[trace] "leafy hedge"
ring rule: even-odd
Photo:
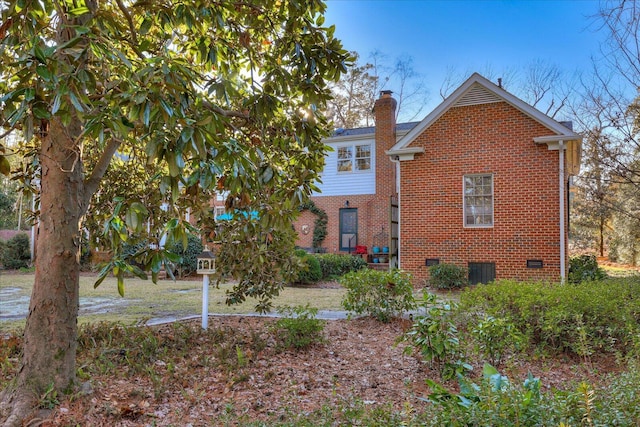
[[[298,275],[298,283],[309,284],[316,283],[322,279],[322,272],[319,261],[315,255],[305,254],[301,259],[303,266]]]
[[[491,316],[497,319],[505,319],[516,327],[530,345],[545,350],[575,354],[582,357],[587,357],[596,352],[623,352],[638,351],[638,337],[640,330],[640,278],[626,278],[582,283],[574,285],[567,285],[543,283],[527,283],[512,281],[501,281],[465,291],[461,296],[461,311],[476,313],[481,316]]]
[[[188,241],[186,249],[184,247],[182,242],[177,242],[173,244],[170,250],[181,257],[181,261],[176,264],[176,269],[175,274],[179,277],[186,277],[196,272],[197,268],[197,259],[203,250],[203,245],[200,237],[189,234],[188,237]]]
[[[2,263],[4,269],[13,270],[23,268],[27,268],[29,265],[31,257],[29,237],[24,232],[16,235],[4,243],[1,255]]]
[[[568,280],[571,283],[579,283],[585,281],[601,280],[607,277],[606,272],[598,266],[596,255],[582,255],[570,258]]]
[[[339,277],[351,272],[360,270],[368,266],[365,260],[358,256],[343,254],[321,254],[315,256],[319,261],[323,279],[330,279]]]
[[[442,263],[429,267],[429,273],[430,275],[429,284],[437,289],[459,289],[469,285],[467,269],[451,264]]]
[[[348,311],[359,315],[362,314],[371,316],[380,321],[387,322],[403,313],[416,307],[416,303],[413,297],[413,287],[410,274],[397,270],[387,271],[380,271],[369,269],[363,269],[346,274],[340,278],[340,283],[347,288],[347,293],[342,302],[343,307]]]

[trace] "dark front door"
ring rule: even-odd
[[[358,221],[357,208],[342,208],[339,213],[340,221],[340,251],[352,251],[358,243]]]

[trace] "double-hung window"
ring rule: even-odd
[[[494,200],[493,193],[493,174],[477,174],[473,175],[465,175],[463,181],[464,227],[492,227],[494,222],[493,213]]]
[[[371,169],[371,144],[356,144],[354,145],[342,146],[337,148],[337,155],[338,159],[337,166],[337,172],[367,171]]]

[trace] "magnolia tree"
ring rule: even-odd
[[[8,173],[8,156],[21,156],[21,169],[13,171],[27,190],[37,193],[39,229],[34,285],[25,329],[23,363],[13,384],[3,392],[0,413],[5,425],[20,425],[45,390],[68,391],[74,387],[79,283],[79,250],[84,219],[95,209],[101,216],[103,239],[113,249],[114,257],[101,272],[101,279],[113,273],[122,294],[126,272],[155,279],[162,266],[176,258],[156,244],[144,245],[135,265],[122,255],[121,245],[143,238],[151,243],[161,235],[184,242],[191,226],[183,214],[188,210],[201,220],[201,227],[225,247],[222,272],[240,280],[228,299],[232,303],[250,296],[258,298],[258,309],[269,309],[268,299],[279,291],[286,266],[292,216],[312,191],[326,151],[321,141],[327,124],[319,112],[329,98],[326,81],[340,78],[348,55],[323,22],[324,5],[321,1],[241,0],[156,0],[149,2],[81,0],[0,0],[0,137],[19,134],[23,143],[18,147],[0,146],[0,172]],[[214,191],[227,195],[227,206],[237,217],[219,230],[208,224],[208,199]]]

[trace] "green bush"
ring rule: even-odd
[[[279,309],[278,312],[286,317],[280,319],[275,323],[274,330],[282,347],[287,348],[303,349],[309,347],[314,344],[322,344],[325,340],[323,333],[325,324],[325,321],[316,318],[318,312],[318,308],[311,308],[308,303],[306,306],[284,307]]]
[[[351,272],[360,270],[366,267],[367,265],[366,261],[359,256],[348,255],[344,254],[322,254],[317,256],[318,261],[319,259],[323,279],[330,279],[337,278]]]
[[[123,243],[120,252],[122,258],[132,265],[134,265],[140,268],[143,268],[143,263],[139,262],[135,259],[134,255],[149,245],[148,241],[143,240],[133,244],[129,243]]]
[[[189,234],[188,239],[186,250],[181,242],[176,242],[171,246],[170,251],[180,256],[181,260],[175,265],[176,269],[175,274],[179,277],[186,277],[196,272],[197,268],[197,259],[203,250],[203,245],[200,237]]]
[[[434,405],[431,409],[431,418],[428,425],[435,426],[441,425],[456,426],[514,426],[561,425],[569,421],[569,425],[581,425],[580,420],[566,419],[567,407],[562,399],[551,399],[542,393],[540,380],[529,374],[526,380],[520,385],[512,385],[508,378],[500,374],[494,367],[485,364],[480,384],[476,384],[463,377],[458,377],[459,383],[459,393],[453,393],[431,380],[426,381],[432,392],[426,400]]]
[[[306,250],[298,248],[294,250],[294,255],[299,256],[297,257],[302,258],[308,255],[309,254]]]
[[[475,341],[477,350],[493,365],[500,365],[505,354],[511,351],[516,351],[521,349],[524,342],[525,338],[515,325],[506,318],[496,318],[492,316],[487,316],[481,320],[472,328],[471,333]]]
[[[299,272],[297,282],[304,284],[310,284],[318,282],[322,279],[322,272],[319,260],[317,258],[315,255],[305,254],[301,259],[303,265],[301,270]]]
[[[4,240],[0,239],[0,265],[2,264],[3,256],[4,251],[6,247],[6,243]]]
[[[357,314],[363,314],[371,316],[382,322],[388,322],[393,317],[415,308],[415,301],[413,297],[413,288],[410,274],[395,270],[387,272],[368,269],[364,269],[343,275],[340,279],[340,283],[347,288],[347,293],[341,304],[348,311]]]
[[[431,380],[426,380],[432,392],[425,400],[431,403],[426,409],[424,414],[425,426],[602,426],[640,426],[640,394],[638,390],[640,371],[634,366],[627,372],[612,376],[603,382],[604,386],[595,388],[585,382],[581,382],[571,390],[552,390],[544,393],[540,379],[529,374],[522,383],[513,383],[490,365],[485,365],[480,383],[476,384],[463,377],[459,377],[459,393],[453,393]]]
[[[5,269],[14,270],[22,268],[26,268],[29,266],[31,254],[30,251],[30,243],[29,238],[25,233],[20,233],[7,241],[2,252],[2,264]]]
[[[453,264],[442,263],[429,267],[429,273],[430,275],[429,284],[437,289],[458,289],[469,285],[467,269]]]
[[[584,281],[590,281],[601,280],[607,277],[605,271],[599,267],[595,255],[583,255],[570,258],[568,280],[571,283],[580,283]]]
[[[411,328],[400,337],[399,341],[409,343],[404,352],[409,354],[415,351],[419,352],[423,358],[439,371],[444,380],[454,379],[458,374],[463,374],[472,367],[464,362],[463,353],[458,334],[458,330],[452,320],[453,314],[457,308],[455,304],[439,301],[436,296],[425,292],[421,305],[424,309],[424,314],[415,316]]]
[[[594,282],[586,282],[574,285],[501,281],[465,291],[461,296],[462,311],[472,312],[480,312],[492,317],[505,319],[516,328],[530,346],[558,353],[567,353],[583,357],[595,352],[613,353],[619,351],[625,354],[634,349],[633,338],[637,331],[640,320],[640,278],[620,278]]]

